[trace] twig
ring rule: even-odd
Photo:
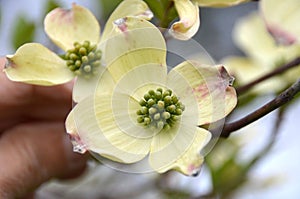
[[[247,91],[254,86],[259,83],[263,81],[268,79],[269,78],[282,73],[286,71],[299,65],[300,63],[300,57],[298,57],[296,58],[290,62],[284,65],[269,73],[249,83],[237,88],[236,90],[238,94],[239,95]]]
[[[299,92],[300,92],[300,77],[293,85],[284,91],[274,99],[255,111],[251,113],[243,118],[237,121],[231,123],[225,124],[223,129],[221,133],[221,137],[228,137],[230,134],[232,132],[242,128],[268,114],[293,99],[294,96]]]

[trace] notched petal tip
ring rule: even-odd
[[[76,134],[72,134],[74,133],[70,134],[69,133],[69,137],[73,146],[73,151],[78,153],[83,154],[86,152],[87,152],[87,146],[81,141],[79,136]]]
[[[154,16],[154,15],[151,10],[146,10],[145,12],[137,16],[143,18],[147,20],[151,20]]]
[[[3,67],[4,65],[4,73],[6,68],[7,69],[10,67],[14,68],[16,65],[11,59],[12,55],[7,55],[5,59],[4,63]]]
[[[127,18],[125,16],[124,18],[120,18],[114,21],[113,23],[116,27],[117,25],[117,27],[121,32],[125,32],[127,31],[127,27],[126,22]]]
[[[71,112],[68,116],[65,123],[67,133],[69,136],[71,142],[73,146],[73,151],[78,153],[83,154],[86,152],[87,152],[88,148],[84,142],[81,139],[78,133],[77,134],[77,130],[76,123],[74,117],[74,112]]]
[[[226,86],[233,86],[233,85],[235,78],[229,74],[225,67],[226,66],[221,65],[219,68],[219,71],[221,76],[225,81]]]
[[[267,29],[268,31],[272,36],[275,40],[278,45],[282,45],[287,46],[295,44],[297,41],[297,37],[293,35],[289,32],[286,31],[282,29],[279,28],[281,27],[269,25],[267,23]]]

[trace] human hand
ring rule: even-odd
[[[71,108],[72,97],[71,92],[71,84],[49,87],[34,86],[10,81],[2,71],[5,64],[5,58],[0,58],[0,157],[0,198],[15,198],[24,197],[44,182],[52,178],[69,178],[77,176],[84,170],[86,163],[86,157],[75,153],[73,153],[71,144],[65,132],[64,121]]]

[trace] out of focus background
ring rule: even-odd
[[[36,198],[47,199],[59,198],[74,199],[80,198],[99,199],[137,199],[141,198],[146,199],[160,198],[164,199],[209,198],[252,199],[252,198],[277,199],[287,198],[296,199],[300,196],[299,182],[300,176],[300,142],[299,125],[300,105],[299,100],[295,100],[287,106],[234,133],[227,139],[221,139],[207,156],[205,164],[199,176],[195,177],[186,177],[175,172],[170,172],[164,175],[150,174],[133,174],[121,172],[104,165],[99,165],[92,161],[87,172],[78,179],[70,181],[52,181],[41,186],[37,192]],[[14,53],[19,46],[27,42],[39,42],[53,50],[58,50],[47,37],[43,29],[43,20],[47,12],[56,7],[70,8],[72,2],[65,0],[46,0],[40,1],[32,0],[22,1],[12,0],[8,1],[0,0],[0,56]],[[237,47],[232,38],[232,31],[239,20],[258,9],[258,2],[252,2],[228,8],[200,8],[201,26],[198,33],[193,39],[200,43],[217,63],[229,56],[244,56],[243,52]],[[275,97],[276,91],[252,95],[246,95],[240,99],[240,103],[237,109],[231,116],[230,120],[234,120],[246,115]],[[79,0],[74,2],[89,8],[97,18],[102,26],[102,30],[107,18],[119,1],[103,0]]]

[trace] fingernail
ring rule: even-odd
[[[84,170],[86,166],[87,158],[87,154],[80,154],[73,151],[73,147],[70,140],[68,136],[66,135],[64,140],[65,150],[66,151],[67,167],[68,172],[62,177],[65,178],[71,178],[76,177],[81,174]]]

